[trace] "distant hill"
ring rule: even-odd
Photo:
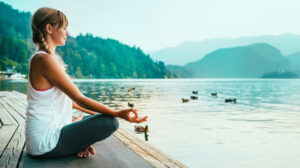
[[[262,76],[262,78],[298,78],[298,75],[294,73],[287,71],[279,72],[275,71],[277,72],[264,73]]]
[[[296,52],[300,50],[300,35],[286,34],[280,35],[270,35],[251,37],[229,38],[216,38],[204,40],[198,42],[194,42],[188,41],[173,47],[166,48],[158,51],[150,52],[150,56],[155,60],[161,60],[167,64],[180,65],[184,65],[189,62],[193,62],[199,60],[209,53],[220,48],[227,48],[232,47],[249,45],[255,43],[267,43],[277,48],[281,51],[283,55],[289,55]]]
[[[172,74],[176,74],[178,76],[176,77],[183,78],[193,78],[197,76],[195,74],[194,71],[191,70],[181,66],[175,65],[166,65],[166,67]]]
[[[63,59],[68,66],[67,71],[72,77],[81,78],[169,78],[176,77],[167,70],[163,62],[159,61],[154,61],[139,48],[137,47],[131,47],[116,40],[112,39],[105,39],[89,34],[73,37],[69,36],[65,46],[57,48],[57,52],[61,55]],[[33,51],[34,47],[31,40],[31,29],[30,24],[31,14],[28,12],[21,12],[0,1],[0,71],[4,71],[8,68],[14,68],[19,72],[26,74],[28,73],[28,60]]]
[[[210,78],[259,78],[265,73],[276,71],[280,66],[280,62],[286,62],[287,60],[278,49],[268,44],[264,43],[259,43],[246,46],[237,47],[231,48],[225,48],[216,50],[208,54],[202,59],[198,61],[187,64],[184,68],[194,71],[197,77]]]
[[[300,51],[298,52],[297,52],[293,54],[287,56],[287,57],[290,61],[291,65],[291,69],[300,71]],[[299,48],[300,50],[300,47]]]
[[[31,37],[31,31],[30,20],[31,16],[30,12],[21,12],[17,10],[12,8],[11,6],[4,3],[5,2],[0,2],[0,36],[12,36],[15,38],[19,38],[25,40],[29,40]]]

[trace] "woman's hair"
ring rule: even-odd
[[[68,26],[68,21],[66,15],[62,12],[58,10],[52,8],[48,8],[44,7],[46,8],[41,8],[36,11],[32,17],[31,23],[32,31],[32,39],[39,49],[43,49],[44,50],[49,54],[55,54],[56,57],[59,63],[66,67],[66,66],[61,57],[54,53],[51,53],[46,42],[46,25],[49,24],[54,27],[57,26],[59,28]]]

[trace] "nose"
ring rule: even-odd
[[[67,29],[66,36],[69,36],[69,31]]]

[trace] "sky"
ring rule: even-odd
[[[69,22],[68,30],[71,36],[76,36],[80,34],[92,33],[95,36],[115,39],[131,46],[136,45],[146,52],[154,51],[168,47],[172,47],[177,45],[186,41],[199,41],[212,38],[271,35],[277,35],[285,33],[300,34],[300,0],[83,0],[1,0],[16,9],[33,13],[40,7],[49,7],[61,10],[67,15]]]

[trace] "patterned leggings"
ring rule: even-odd
[[[116,117],[111,116],[99,113],[95,115],[86,116],[81,120],[67,125],[62,128],[58,142],[55,148],[48,152],[44,154],[32,157],[46,158],[62,157],[74,155],[90,146],[96,142],[100,141],[105,139],[111,135],[119,128],[119,123]]]

